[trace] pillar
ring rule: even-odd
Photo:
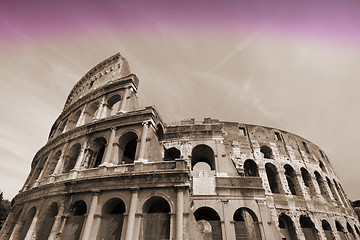
[[[125,240],[132,240],[134,228],[135,221],[135,217],[138,201],[138,189],[133,189],[132,191],[132,195],[130,205],[126,231]]]
[[[110,137],[109,142],[107,145],[106,151],[105,153],[104,160],[102,164],[103,165],[111,164],[113,163],[112,158],[114,148],[113,147],[115,142],[115,138],[116,128],[112,128]]]
[[[128,98],[129,98],[130,88],[126,88],[125,91],[124,96],[121,103],[120,108],[118,112],[124,113],[127,112],[126,110]]]
[[[72,179],[76,178],[80,169],[82,161],[83,161],[87,147],[87,141],[86,137],[81,149],[80,153],[76,161],[74,168],[71,171],[70,169],[70,174],[69,178],[73,178]]]
[[[143,125],[142,134],[140,143],[140,147],[138,161],[144,161],[145,152],[146,142],[150,121],[146,121],[141,125]]]
[[[102,118],[103,114],[102,113],[104,109],[105,101],[106,100],[105,95],[101,98],[103,99],[101,100],[99,108],[96,114],[95,118],[98,119]]]
[[[183,238],[183,214],[184,210],[183,195],[183,188],[179,187],[177,190],[177,198],[176,217],[176,240],[182,240]]]
[[[84,228],[81,239],[84,240],[88,240],[90,237],[90,233],[92,226],[94,218],[94,214],[95,214],[98,203],[99,191],[94,191],[94,193],[90,208],[87,216]]]

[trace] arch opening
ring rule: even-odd
[[[113,198],[109,200],[103,205],[102,212],[102,216],[100,226],[98,233],[97,239],[110,240],[114,239],[116,240],[120,240],[123,227],[125,209],[125,205],[123,201],[121,199],[117,198]]]
[[[265,145],[263,145],[262,147],[261,145],[260,152],[262,153],[264,158],[268,159],[272,159],[273,157],[272,149],[269,147]]]
[[[29,229],[34,219],[35,215],[37,211],[36,207],[32,207],[26,215],[23,221],[21,228],[19,229],[18,240],[23,240],[27,237]]]
[[[316,229],[314,224],[310,218],[305,216],[301,216],[300,219],[300,225],[302,229],[306,240],[316,240],[317,238],[316,233]]]
[[[95,139],[88,150],[90,156],[89,158],[88,167],[91,168],[97,168],[103,161],[103,159],[105,152],[107,144],[107,142],[105,138],[104,137],[100,137]]]
[[[80,143],[77,143],[72,146],[66,154],[65,158],[65,162],[64,166],[63,173],[67,173],[72,169],[74,168],[78,157],[80,153],[81,147]]]
[[[222,232],[220,218],[217,212],[213,209],[209,207],[201,207],[194,212],[195,220],[196,218],[198,228],[199,228],[204,239],[211,239],[222,240]]]
[[[165,149],[164,156],[164,160],[167,161],[174,161],[175,159],[179,159],[181,156],[180,150],[175,147],[172,147],[168,149]]]
[[[343,226],[337,221],[335,221],[336,228],[339,236],[341,240],[345,240],[347,239],[345,234]]]
[[[316,194],[316,193],[313,183],[311,179],[311,177],[309,173],[305,168],[301,168],[301,173],[303,181],[305,186],[308,191],[309,194],[315,196]]]
[[[267,176],[270,187],[272,193],[280,193],[280,186],[279,184],[280,182],[277,170],[275,166],[272,164],[268,163],[264,165],[266,166],[265,167]]]
[[[138,137],[136,133],[132,132],[127,132],[120,137],[119,142],[119,155],[121,158],[120,163],[125,164],[133,164],[136,156],[137,145],[138,141]]]
[[[284,214],[281,214],[279,217],[279,226],[282,239],[297,240],[297,237],[295,229],[293,222],[290,217]]]
[[[170,239],[170,206],[164,198],[160,197],[152,197],[144,203],[143,208],[143,214],[142,235],[142,239],[147,240]]]
[[[70,208],[70,215],[67,219],[62,233],[61,235],[61,239],[68,240],[75,240],[79,239],[82,231],[83,225],[87,211],[87,206],[85,202],[81,200],[80,200],[73,203]]]
[[[300,191],[300,189],[299,184],[296,177],[296,173],[295,170],[289,165],[287,164],[284,166],[286,179],[289,187],[289,189],[292,195],[298,195]]]
[[[326,240],[333,240],[335,239],[330,225],[326,220],[322,220],[322,227],[325,234]]]
[[[99,102],[95,102],[91,104],[85,109],[85,117],[84,115],[85,119],[84,120],[85,124],[90,123],[96,119],[96,116],[98,112],[99,106]]]
[[[39,226],[36,236],[36,239],[39,240],[46,240],[48,239],[52,229],[55,219],[58,214],[58,204],[55,202],[53,202],[49,207],[46,212],[44,216],[42,218],[38,223],[37,225]]]
[[[201,162],[205,163],[209,165],[211,170],[215,170],[215,159],[213,150],[209,146],[202,144],[200,144],[193,148],[191,158],[191,170],[193,170],[195,165],[200,162]]]
[[[258,177],[259,175],[258,171],[258,167],[256,163],[254,163],[256,162],[250,159],[249,159],[244,162],[244,175],[247,176],[254,177]]]
[[[234,225],[235,229],[236,240],[248,239],[261,240],[260,230],[257,218],[255,214],[250,209],[244,208],[240,208],[235,211],[235,212],[233,216]]]
[[[107,102],[108,114],[105,115],[107,116],[111,116],[116,115],[119,110],[120,106],[121,96],[117,94],[109,98],[109,100]]]

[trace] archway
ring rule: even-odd
[[[300,219],[300,225],[302,229],[306,240],[315,240],[317,239],[316,234],[316,230],[314,224],[310,218],[305,216],[301,216]]]
[[[97,168],[102,163],[105,152],[106,146],[107,146],[107,142],[105,138],[103,137],[97,137],[92,143],[89,149],[90,159],[89,157],[88,167],[91,168]]]
[[[209,146],[202,144],[195,146],[192,151],[191,160],[191,170],[193,170],[193,168],[197,163],[202,162],[203,162],[209,165],[211,169],[211,170],[215,170],[215,159],[213,150]]]
[[[181,156],[180,150],[174,147],[172,147],[168,149],[165,149],[164,156],[164,160],[167,161],[174,161],[175,159],[179,159]]]
[[[287,164],[284,166],[286,179],[289,187],[289,189],[292,195],[299,195],[300,191],[299,183],[298,182],[296,177],[296,173],[294,169],[288,164]]]
[[[67,173],[68,172],[72,169],[73,169],[75,165],[81,149],[81,145],[78,143],[72,146],[67,153],[66,153],[64,166],[63,173]]]
[[[220,218],[217,212],[213,209],[209,207],[199,207],[194,213],[195,218],[198,223],[198,227],[200,228],[201,232],[204,237],[204,239],[221,240],[222,240],[222,232]]]
[[[329,240],[333,240],[336,238],[334,238],[332,230],[330,225],[326,220],[322,220],[322,227],[325,234],[326,239]]]
[[[19,231],[18,238],[15,239],[19,240],[24,240],[28,232],[35,215],[37,210],[36,207],[32,207],[27,214],[24,219],[21,227]]]
[[[278,173],[276,168],[273,164],[269,163],[268,162],[265,166],[267,176],[270,187],[272,193],[280,193],[280,183]]]
[[[346,238],[343,226],[337,221],[335,221],[336,228],[339,236],[341,240],[345,240],[348,238]]]
[[[348,222],[347,225],[347,230],[349,234],[349,236],[351,240],[355,240],[356,239],[355,236],[354,232],[350,224]]]
[[[252,240],[261,240],[260,230],[257,218],[255,214],[249,209],[245,208],[238,208],[234,214],[233,218],[235,229],[236,240],[243,240],[247,239]]]
[[[309,173],[305,168],[301,168],[301,173],[303,181],[305,186],[308,190],[309,195],[314,196],[316,195],[316,193],[313,183],[311,179],[311,177]]]
[[[78,240],[80,237],[86,213],[87,213],[87,206],[85,202],[81,200],[80,200],[73,203],[70,208],[70,215],[67,219],[63,230],[61,235],[61,239],[68,240]]]
[[[259,176],[258,171],[258,167],[254,160],[249,159],[244,162],[244,175],[247,176],[255,177]]]
[[[119,142],[119,151],[120,161],[118,162],[125,164],[133,164],[136,156],[136,153],[138,138],[137,134],[133,132],[127,132],[120,137]]]
[[[281,236],[282,234],[281,239],[288,240],[297,240],[297,237],[295,229],[293,222],[290,217],[284,214],[281,214],[279,217],[279,225]]]
[[[263,155],[264,158],[271,159],[273,158],[273,156],[271,148],[265,145],[263,146],[261,146],[260,151]]]
[[[120,106],[120,104],[121,96],[117,94],[109,98],[108,102],[107,100],[108,114],[107,112],[106,116],[111,116],[116,115],[119,110]]]
[[[98,233],[97,239],[108,240],[120,240],[123,226],[124,217],[125,209],[125,205],[123,201],[121,199],[117,198],[113,198],[113,199],[108,200],[104,205],[102,209],[102,215],[100,227]]]
[[[160,197],[152,197],[145,202],[143,206],[143,213],[142,236],[142,240],[157,240],[161,239],[166,240],[170,239],[170,206],[164,198]]]
[[[85,120],[85,124],[90,123],[94,120],[96,119],[96,115],[98,111],[99,107],[99,102],[95,102],[93,103],[88,105],[86,109],[84,115],[85,113]]]
[[[38,224],[37,224],[39,227],[36,235],[36,239],[39,240],[47,240],[50,234],[57,215],[58,213],[58,204],[55,202],[53,202],[47,210],[45,214]]]

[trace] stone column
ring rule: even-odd
[[[63,161],[65,154],[66,151],[68,146],[68,142],[66,142],[62,150],[61,154],[57,163],[54,171],[53,174],[54,175],[60,174],[62,170],[63,166]]]
[[[112,165],[113,161],[112,160],[112,155],[114,148],[113,148],[115,141],[115,137],[116,129],[115,127],[111,129],[111,134],[110,136],[109,143],[107,144],[107,148],[105,154],[103,163],[100,165]]]
[[[39,210],[37,210],[37,211],[33,218],[30,226],[24,239],[25,240],[37,239],[36,238],[36,233],[35,229],[38,219],[39,214]]]
[[[142,123],[143,127],[141,138],[140,145],[139,156],[137,161],[144,162],[145,158],[144,160],[145,152],[146,142],[150,121],[146,121]]]
[[[88,240],[90,237],[90,232],[91,230],[94,217],[94,215],[96,211],[98,203],[99,191],[95,191],[92,193],[94,193],[90,208],[88,213],[87,216],[84,228],[81,239],[84,240]]]
[[[126,110],[127,104],[127,100],[129,97],[130,92],[130,88],[126,88],[125,91],[124,96],[121,103],[120,108],[118,112],[123,113],[127,112]]]
[[[182,187],[178,187],[177,192],[177,197],[176,216],[176,240],[182,240],[183,238],[183,214],[184,210],[183,195],[183,189]]]
[[[125,240],[132,240],[134,228],[135,221],[135,217],[138,201],[138,189],[134,189],[132,190],[132,194],[131,201],[129,211],[127,225],[126,233],[125,238],[126,236]]]

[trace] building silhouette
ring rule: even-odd
[[[169,124],[164,123],[154,107],[139,108],[137,102],[138,78],[131,73],[127,61],[119,53],[96,65],[75,84],[68,97],[62,112],[52,126],[47,143],[38,151],[31,164],[31,171],[18,195],[14,198],[12,210],[0,234],[0,239],[95,239],[154,240],[177,239],[235,240],[246,239],[360,239],[359,221],[324,151],[308,140],[289,132],[267,127],[207,118],[199,122],[191,119]]]

